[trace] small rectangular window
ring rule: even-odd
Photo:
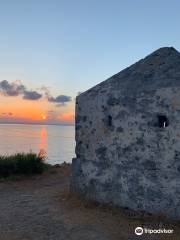
[[[164,115],[158,115],[158,125],[160,128],[164,128],[168,126],[169,124],[168,118]]]
[[[108,126],[112,126],[112,116],[109,115],[108,118]]]

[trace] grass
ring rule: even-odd
[[[18,153],[13,155],[5,156],[0,156],[0,179],[13,179],[17,176],[26,175],[30,175],[39,174],[46,170],[50,165],[49,166],[46,162],[45,164],[45,156],[43,152],[41,150],[39,154],[31,153]]]

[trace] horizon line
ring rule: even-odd
[[[15,124],[20,125],[49,125],[64,126],[75,126],[75,124],[71,123],[36,123],[26,122],[28,123],[22,122],[0,122],[0,126],[1,124],[4,125],[2,124],[6,125],[4,124],[11,125],[17,125]]]

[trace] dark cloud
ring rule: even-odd
[[[21,84],[15,82],[11,83],[10,83],[6,80],[4,80],[0,82],[0,90],[2,93],[3,94],[7,96],[17,96],[21,94],[25,91],[25,86]]]
[[[41,98],[42,96],[42,94],[41,94],[36,91],[28,91],[24,85],[18,82],[14,82],[10,83],[6,80],[4,80],[0,82],[0,91],[3,95],[8,96],[14,96],[23,95],[23,99],[33,100],[37,100]]]
[[[30,100],[37,100],[41,98],[42,96],[42,94],[41,94],[36,91],[24,91],[23,99]]]
[[[71,97],[69,96],[64,95],[60,95],[56,97],[52,97],[52,96],[47,99],[49,100],[47,101],[56,103],[60,104],[64,104],[71,101]]]
[[[43,97],[44,96],[47,100],[49,102],[56,103],[56,106],[63,106],[68,102],[72,101],[71,97],[66,95],[60,95],[56,97],[53,97],[50,93],[50,91],[48,87],[43,86],[38,90],[37,91],[29,90],[19,81],[17,81],[10,83],[6,80],[4,80],[0,82],[0,93],[4,95],[5,96],[18,96],[20,95],[24,98],[22,99],[31,100],[37,100]],[[40,90],[40,94],[39,92]]]

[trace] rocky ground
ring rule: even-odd
[[[70,166],[66,165],[59,167],[54,167],[44,174],[28,178],[21,179],[16,181],[0,182],[0,240],[125,240],[148,239],[180,239],[180,222],[176,222],[168,220],[161,216],[152,217],[147,215],[136,214],[125,209],[117,209],[106,206],[99,205],[80,200],[76,195],[69,193]],[[174,229],[174,234],[152,234],[145,234],[141,236],[135,236],[134,229],[138,226],[142,226],[152,228],[162,228]]]

